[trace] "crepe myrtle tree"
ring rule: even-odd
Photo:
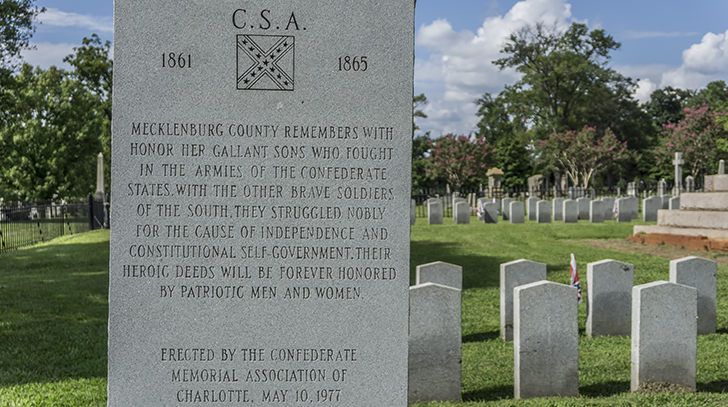
[[[702,170],[713,170],[719,159],[726,158],[726,153],[720,146],[725,145],[728,138],[728,130],[721,123],[725,118],[728,112],[717,111],[711,106],[705,104],[684,109],[684,118],[678,123],[668,122],[664,124],[661,134],[664,137],[660,146],[652,150],[655,155],[656,164],[665,178],[672,178],[674,173],[672,161],[676,152],[682,152],[686,168],[693,177],[697,177]]]
[[[565,172],[570,179],[573,185],[580,185],[587,188],[591,179],[602,171],[613,165],[617,165],[630,157],[626,142],[620,142],[614,133],[608,127],[600,137],[595,127],[586,126],[579,131],[569,131],[561,133],[553,133],[545,140],[539,141],[537,145],[539,156],[539,160],[546,168],[559,169]]]
[[[485,141],[485,136],[447,134],[434,141],[429,140],[431,168],[427,172],[432,172],[435,177],[442,179],[449,184],[454,192],[458,191],[470,180],[474,178],[483,178],[489,167],[494,161],[495,153],[493,146]]]

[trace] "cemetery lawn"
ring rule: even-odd
[[[416,265],[436,261],[445,261],[463,266],[463,403],[423,403],[416,406],[697,406],[728,405],[728,268],[723,255],[684,252],[685,256],[693,254],[718,260],[718,334],[698,337],[698,392],[686,394],[633,394],[629,392],[630,368],[630,338],[587,338],[584,333],[586,304],[580,305],[580,369],[579,398],[513,400],[513,345],[499,340],[499,264],[523,258],[548,264],[548,280],[566,284],[569,279],[569,253],[574,252],[578,264],[583,291],[586,297],[586,263],[609,258],[635,264],[635,285],[669,278],[669,259],[641,253],[638,246],[628,252],[603,248],[593,242],[608,239],[622,239],[631,233],[634,223],[537,224],[533,222],[517,225],[501,222],[494,225],[482,225],[473,218],[471,225],[456,225],[448,218],[443,225],[428,226],[421,217],[412,229],[411,280],[413,285]],[[108,230],[60,238],[49,243],[0,254],[0,406],[106,406],[106,367],[108,294]]]
[[[582,220],[575,224],[553,223],[545,225],[527,221],[523,224],[500,223],[484,225],[472,216],[470,225],[455,225],[451,219],[444,219],[444,225],[426,225],[426,219],[418,218],[411,232],[411,284],[415,284],[415,269],[417,265],[437,261],[449,262],[463,267],[462,313],[463,317],[462,403],[420,403],[415,406],[701,406],[728,405],[728,276],[727,255],[663,247],[659,250],[627,242],[628,250],[618,251],[610,248],[625,247],[624,238],[632,233],[633,226],[642,222],[618,223],[611,221],[595,225]],[[588,338],[585,333],[586,313],[586,264],[606,259],[612,259],[634,264],[635,285],[661,280],[669,281],[669,260],[694,255],[718,261],[718,295],[717,334],[698,337],[697,393],[672,393],[630,394],[631,338],[611,337]],[[547,264],[548,280],[569,285],[569,253],[575,253],[584,300],[579,309],[579,398],[547,398],[524,400],[513,400],[513,343],[500,340],[499,280],[500,264],[520,259],[526,259]]]

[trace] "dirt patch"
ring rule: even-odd
[[[687,386],[663,382],[658,382],[646,381],[641,384],[635,393],[645,394],[666,393],[692,393],[696,390]]]
[[[672,260],[690,256],[700,257],[713,260],[722,265],[728,265],[728,254],[723,253],[699,251],[680,248],[666,245],[660,246],[654,246],[636,243],[623,239],[593,239],[589,240],[571,240],[572,243],[604,249],[633,253],[643,254],[666,258]]]

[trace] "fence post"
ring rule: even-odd
[[[89,230],[94,230],[94,205],[93,196],[90,192],[88,196],[89,212]]]

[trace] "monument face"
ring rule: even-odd
[[[284,405],[324,403],[341,406],[407,405],[410,170],[412,106],[414,6],[412,1],[251,1],[181,2],[169,0],[115,0],[112,210],[109,305],[108,406],[251,405],[272,402]]]

